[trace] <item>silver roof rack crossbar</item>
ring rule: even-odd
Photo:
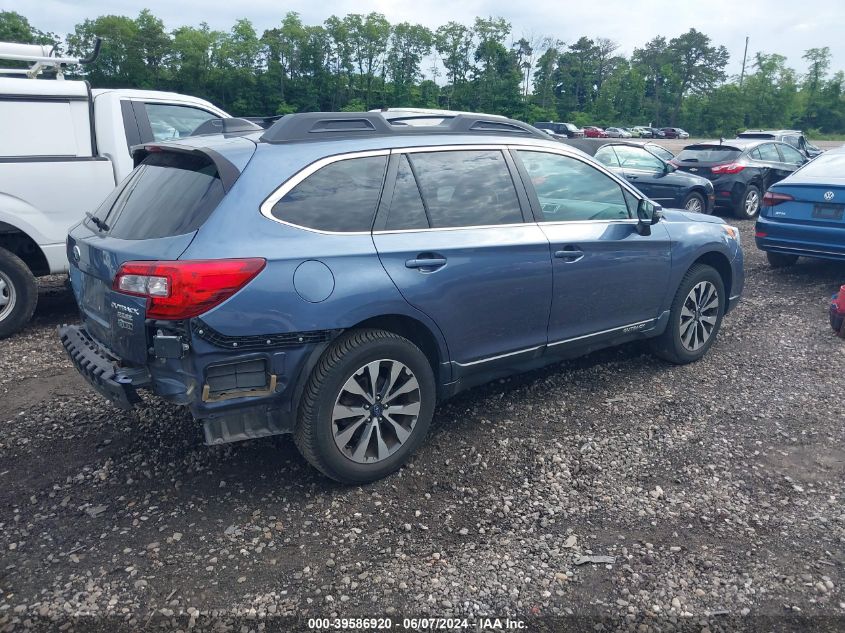
[[[83,65],[92,63],[99,55],[102,42],[101,38],[95,37],[93,50],[89,56],[81,58],[67,57],[54,57],[55,49],[52,45],[35,45],[0,42],[0,59],[10,61],[17,61],[32,64],[25,68],[0,68],[0,75],[21,75],[34,79],[46,69],[53,68],[56,72],[56,79],[64,79],[64,67],[68,65]]]

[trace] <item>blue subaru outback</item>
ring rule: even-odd
[[[430,121],[390,122],[378,113],[307,113],[285,116],[266,130],[240,130],[236,124],[220,126],[223,132],[134,148],[136,169],[86,220],[72,229],[67,242],[72,284],[83,323],[60,327],[60,339],[77,368],[96,390],[120,406],[133,407],[142,389],[187,408],[201,422],[209,445],[290,432],[305,458],[327,476],[348,483],[369,482],[395,471],[424,440],[436,403],[476,384],[635,339],[650,339],[655,354],[673,363],[688,363],[703,357],[716,338],[723,316],[738,302],[743,286],[743,256],[737,231],[718,218],[681,211],[664,211],[600,163],[520,122],[468,113]]]

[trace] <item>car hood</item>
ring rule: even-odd
[[[708,215],[700,213],[695,213],[677,209],[662,209],[663,219],[669,222],[702,222],[716,224],[725,224],[724,220],[717,216]]]

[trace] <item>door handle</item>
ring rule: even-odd
[[[416,258],[407,260],[405,263],[406,268],[413,269],[419,269],[425,272],[430,272],[438,269],[446,265],[447,261],[445,257],[427,257],[419,256]]]
[[[572,246],[567,246],[563,248],[565,249],[554,251],[554,258],[562,259],[566,262],[570,263],[578,261],[584,257],[584,252],[579,248]]]
[[[626,175],[625,177],[630,180],[637,180],[638,178],[637,176],[633,175]]]

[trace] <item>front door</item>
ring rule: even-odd
[[[457,370],[498,360],[502,357],[539,353],[545,344],[552,284],[549,246],[544,234],[536,224],[525,220],[506,156],[501,149],[471,150],[453,149],[440,151],[411,151],[395,154],[373,238],[384,267],[407,301],[432,319],[440,327]]]
[[[520,150],[514,153],[521,161],[531,185],[530,194],[537,209],[539,222],[551,245],[554,284],[548,335],[550,347],[586,338],[610,336],[625,331],[646,330],[653,326],[663,307],[670,270],[670,242],[666,228],[659,223],[651,227],[651,235],[643,236],[638,233],[635,217],[637,198],[607,173],[579,158],[544,151]]]

